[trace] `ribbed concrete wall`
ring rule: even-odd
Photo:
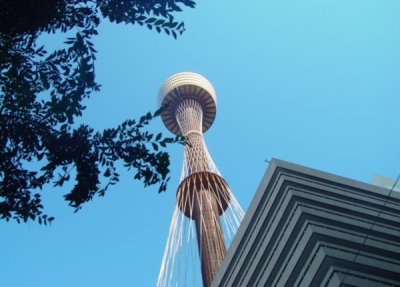
[[[400,286],[400,194],[394,191],[388,199],[389,191],[378,187],[273,159],[264,177],[247,213],[214,281],[212,286],[345,286]]]

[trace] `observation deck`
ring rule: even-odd
[[[200,103],[203,111],[202,130],[203,133],[209,129],[214,121],[216,116],[216,106],[217,102],[216,97],[216,93],[211,83],[205,78],[197,73],[189,72],[181,72],[183,73],[178,73],[168,78],[161,87],[158,96],[158,107],[166,106],[161,115],[162,120],[167,128],[169,130],[176,135],[182,135],[180,128],[175,115],[176,108],[184,99],[193,99]]]

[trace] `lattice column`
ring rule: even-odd
[[[202,125],[203,113],[201,104],[197,101],[192,99],[188,99],[181,102],[176,109],[176,119],[179,125],[182,135],[184,135],[188,144],[185,146],[183,167],[182,171],[181,180],[185,179],[188,176],[197,172],[207,171],[219,174],[219,172],[214,163],[206,147],[202,131]]]
[[[184,184],[179,186],[178,194],[183,194],[184,198],[190,197],[191,206],[187,209],[184,205],[180,205],[182,211],[189,217],[195,221],[196,227],[198,245],[201,261],[201,266],[203,282],[203,286],[210,286],[216,272],[217,272],[226,252],[226,248],[221,226],[219,215],[225,205],[221,203],[226,201],[220,198],[221,191],[228,198],[227,192],[221,189],[227,188],[226,185],[216,189],[216,182],[219,176],[217,175],[218,171],[206,148],[202,132],[202,109],[201,105],[198,101],[191,99],[185,99],[176,107],[176,118],[180,128],[181,132],[185,137],[187,141],[185,148],[184,163],[182,174],[182,179],[192,180],[193,184],[189,189],[186,189]],[[212,183],[206,188],[202,182],[204,180]]]

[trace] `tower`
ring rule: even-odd
[[[195,73],[184,72],[176,74],[167,79],[160,89],[158,101],[159,105],[164,107],[161,117],[166,126],[173,134],[185,136],[184,157],[181,177],[176,197],[176,208],[171,224],[170,232],[159,277],[158,286],[169,286],[173,266],[176,256],[176,248],[182,246],[182,237],[183,228],[177,228],[180,220],[174,219],[176,213],[182,214],[189,222],[189,230],[194,222],[203,283],[205,287],[209,287],[226,253],[226,246],[220,217],[230,206],[233,216],[224,218],[224,222],[228,225],[234,225],[233,232],[235,232],[243,216],[243,212],[234,198],[226,182],[220,174],[209,153],[205,144],[203,133],[211,127],[216,115],[216,93],[210,82],[202,76]]]

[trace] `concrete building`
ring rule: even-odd
[[[211,287],[254,286],[400,286],[400,193],[334,175],[278,160],[272,160],[238,231],[225,257]]]

